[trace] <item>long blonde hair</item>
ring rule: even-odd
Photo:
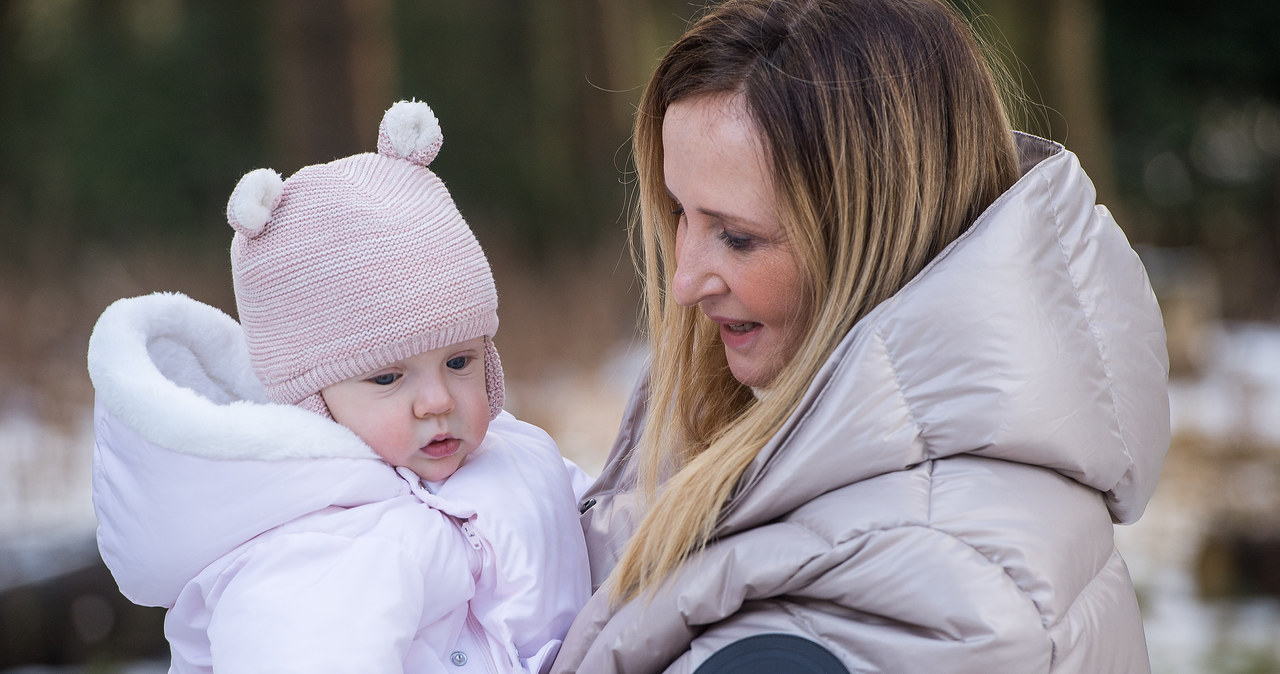
[[[1018,162],[999,88],[972,32],[942,0],[732,0],[711,9],[669,49],[644,92],[635,121],[634,150],[639,182],[640,265],[651,350],[651,399],[638,450],[640,482],[652,505],[611,574],[612,598],[622,601],[653,587],[708,541],[732,492],[748,465],[790,416],[818,369],[855,322],[900,289],[1017,179]],[[677,220],[663,174],[662,124],[666,109],[675,101],[708,94],[740,96],[760,133],[773,174],[782,222],[799,261],[809,314],[801,346],[759,399],[732,377],[716,326],[695,307],[680,307],[671,297]]]

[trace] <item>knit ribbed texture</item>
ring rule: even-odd
[[[254,369],[271,401],[305,407],[330,417],[319,391],[325,387],[419,353],[482,336],[492,337],[498,327],[497,296],[488,262],[441,180],[424,166],[440,147],[438,127],[426,143],[399,148],[388,138],[385,118],[378,149],[391,155],[367,153],[303,168],[286,180],[266,224],[256,236],[236,226],[234,193],[228,216],[238,231],[232,242],[231,257],[237,305]],[[502,409],[502,368],[491,340],[486,338],[485,368],[492,417]]]

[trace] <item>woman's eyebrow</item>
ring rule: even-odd
[[[750,229],[754,229],[765,228],[765,224],[749,217],[728,213],[716,209],[700,208],[695,208],[695,212],[726,223],[744,227]],[[666,193],[670,199],[678,204],[682,204],[681,200],[677,198],[669,188],[665,188]]]
[[[766,226],[759,221],[743,216],[727,213],[713,209],[702,208],[694,209],[699,213],[720,221],[752,229],[760,229]]]

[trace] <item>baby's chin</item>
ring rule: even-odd
[[[447,468],[438,468],[430,470],[414,470],[418,477],[427,482],[440,482],[447,479],[456,473],[458,466],[454,466]]]
[[[459,452],[454,455],[445,458],[428,461],[417,462],[409,467],[418,477],[427,482],[439,482],[447,479],[457,472],[460,467],[466,463],[469,453]]]

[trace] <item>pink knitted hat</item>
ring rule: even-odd
[[[485,369],[491,419],[497,416],[503,405],[503,371],[491,338],[498,327],[496,291],[487,259],[440,179],[427,168],[441,147],[442,133],[434,113],[424,102],[400,101],[386,111],[379,130],[378,150],[303,168],[285,181],[274,171],[260,168],[243,176],[229,199],[227,217],[234,230],[231,258],[237,306],[255,372],[272,402],[298,405],[332,419],[319,391],[327,386],[426,351],[485,336]]]

